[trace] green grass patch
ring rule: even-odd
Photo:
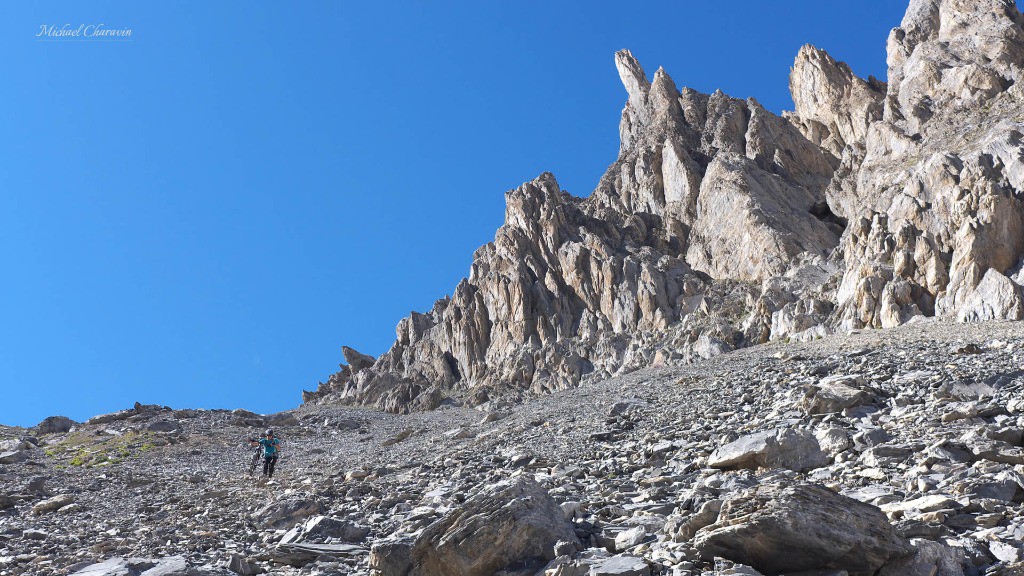
[[[155,448],[158,441],[154,433],[129,430],[119,435],[97,435],[92,432],[80,431],[70,434],[61,441],[50,446],[45,451],[46,455],[56,460],[58,465],[91,467],[116,464],[138,456]]]

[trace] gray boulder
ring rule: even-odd
[[[123,558],[115,557],[99,563],[93,564],[74,572],[71,576],[129,576],[130,573],[127,560]]]
[[[364,547],[344,543],[338,544],[291,543],[278,545],[271,553],[274,563],[285,564],[295,567],[301,567],[313,562],[324,556],[337,557],[357,557],[365,555],[367,551]]]
[[[98,415],[91,418],[86,421],[86,424],[92,425],[105,424],[127,419],[138,414],[134,409],[129,409],[107,414]]]
[[[180,556],[172,556],[152,561],[156,563],[155,565],[141,572],[139,576],[188,576],[186,557]]]
[[[369,567],[377,572],[382,576],[407,576],[412,566],[412,562],[410,558],[413,542],[407,539],[399,540],[386,540],[375,543],[371,550],[369,561]]]
[[[181,426],[174,420],[166,420],[160,419],[149,423],[146,427],[146,431],[161,433],[177,433],[182,430]]]
[[[962,550],[937,542],[919,539],[911,540],[915,549],[914,554],[888,564],[879,572],[879,576],[964,576],[964,571],[962,565],[964,561],[964,554]]]
[[[255,512],[255,517],[261,519],[264,524],[270,527],[279,528],[293,524],[310,516],[323,512],[323,506],[321,502],[307,498],[295,497],[274,502]]]
[[[64,416],[51,416],[46,418],[36,425],[35,429],[38,434],[65,433],[78,424],[73,420]]]
[[[646,562],[641,558],[630,556],[616,556],[599,561],[590,567],[590,576],[650,576],[650,568]]]
[[[238,425],[243,426],[247,426],[261,428],[266,425],[266,421],[264,417],[260,415],[244,409],[236,409],[231,412],[233,422]]]
[[[843,376],[831,376],[823,379],[818,383],[809,387],[799,406],[808,414],[817,414],[838,413],[846,409],[865,405],[871,403],[873,399],[873,394],[861,388],[863,382],[859,377]]]
[[[74,502],[74,497],[69,494],[62,494],[42,501],[34,505],[32,509],[32,512],[37,515],[43,514],[57,510]]]
[[[353,543],[363,541],[369,533],[369,528],[358,526],[350,522],[317,514],[303,523],[296,526],[283,536],[280,543],[284,544],[302,542],[306,543],[319,542],[323,543],[329,540],[338,540]]]
[[[548,492],[529,476],[520,476],[485,488],[468,499],[460,508],[450,511],[425,529],[410,547],[375,546],[371,554],[370,565],[381,571],[382,576],[488,576],[514,563],[529,562],[543,563],[554,559],[554,546],[561,541],[581,545],[570,523],[565,517],[561,509]],[[409,563],[383,557],[387,554],[400,554],[410,559]]]
[[[717,522],[698,531],[694,539],[694,546],[705,560],[720,557],[752,566],[761,572],[772,574],[824,569],[847,570],[851,576],[872,575],[889,562],[912,554],[914,550],[909,540],[897,532],[878,508],[840,495],[822,486],[803,483],[798,485],[763,484],[742,492],[725,501]]]
[[[26,450],[22,450],[12,450],[0,452],[0,464],[13,464],[22,462],[28,459],[29,456]]]
[[[300,424],[299,420],[292,412],[281,412],[264,416],[266,423],[275,426],[295,426]]]
[[[813,433],[805,430],[783,429],[776,429],[747,435],[721,447],[711,454],[708,459],[708,466],[721,469],[764,468],[784,468],[798,472],[812,469],[827,465],[829,461],[828,455],[823,452]]]
[[[228,560],[226,565],[227,569],[236,574],[239,574],[243,576],[253,576],[261,573],[264,571],[259,566],[247,560],[242,556],[233,553]]]

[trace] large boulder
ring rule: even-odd
[[[179,423],[173,420],[167,419],[158,419],[147,424],[145,429],[150,432],[164,433],[171,434],[177,433],[183,431]]]
[[[540,564],[554,559],[554,547],[559,541],[581,545],[573,529],[560,507],[541,485],[528,476],[520,476],[485,488],[468,499],[460,508],[450,511],[425,529],[411,545],[382,544],[374,545],[369,564],[384,576],[488,576],[510,565],[534,562]],[[407,558],[409,562],[391,557],[397,554]]]
[[[978,322],[997,319],[1021,320],[1024,316],[1024,304],[1021,287],[995,269],[988,269],[977,286],[969,292],[957,314],[957,319],[963,322]]]
[[[822,486],[803,483],[789,486],[769,483],[750,488],[726,500],[716,522],[698,531],[694,539],[694,546],[705,559],[720,557],[749,565],[766,574],[788,573],[826,569],[847,570],[851,576],[872,575],[889,562],[912,554],[914,550],[909,540],[896,531],[879,508],[840,495]]]
[[[77,424],[75,421],[65,416],[51,416],[46,418],[36,425],[35,429],[37,434],[65,433]]]
[[[828,464],[830,458],[821,449],[819,444],[813,433],[805,430],[787,429],[776,429],[747,435],[721,447],[711,454],[708,459],[708,466],[715,468],[730,469],[755,468],[784,468],[799,472],[820,467]]]

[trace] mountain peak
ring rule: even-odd
[[[636,103],[642,103],[645,99],[651,85],[641,65],[628,49],[623,49],[615,53],[615,61],[618,72],[623,85],[628,93],[630,101]]]

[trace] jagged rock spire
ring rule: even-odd
[[[615,55],[615,63],[621,80],[629,96],[630,101],[642,106],[645,103],[647,94],[651,86],[641,65],[627,48],[619,51]]]

